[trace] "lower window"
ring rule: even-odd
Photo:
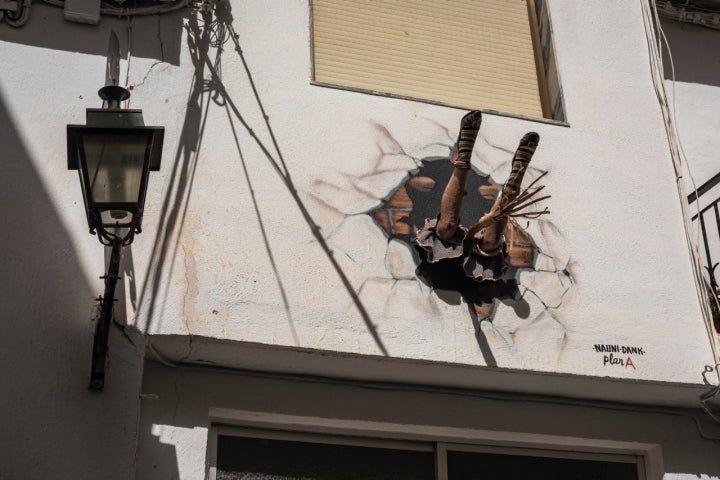
[[[211,451],[210,478],[216,480],[418,480],[446,479],[450,480],[491,479],[518,480],[530,478],[537,480],[644,480],[640,459],[630,455],[613,455],[530,449],[509,448],[436,442],[411,442],[377,439],[217,427],[215,456]]]
[[[538,457],[527,455],[494,454],[475,452],[465,452],[447,451],[447,457],[448,473],[447,478],[451,480],[490,479],[517,480],[532,478],[538,480],[638,480],[637,464],[579,459]]]

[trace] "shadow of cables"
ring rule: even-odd
[[[177,149],[172,162],[172,169],[166,195],[160,209],[160,217],[157,229],[158,234],[150,256],[149,265],[138,300],[138,308],[142,309],[147,321],[143,329],[145,333],[149,332],[159,303],[162,297],[160,291],[164,284],[164,279],[169,277],[173,271],[166,272],[166,265],[172,268],[180,243],[173,240],[182,229],[187,212],[188,200],[191,193],[211,99],[209,83],[205,80],[205,60],[210,44],[209,31],[201,35],[187,35],[188,48],[195,70],[187,101],[184,121]]]
[[[300,342],[294,322],[290,305],[284,284],[280,275],[260,209],[260,205],[257,199],[247,162],[242,150],[241,145],[230,108],[217,91],[213,98],[217,104],[224,107],[228,117],[228,121],[251,199],[255,215],[268,259],[279,291],[292,336],[296,346],[300,346]],[[213,41],[211,47],[217,48],[213,67],[218,79],[222,81],[222,56],[224,46],[230,34],[227,27],[231,17],[229,12],[230,6],[228,2],[222,2],[216,6],[216,16],[214,21],[209,14],[204,18],[205,22],[201,31],[206,33],[210,32]],[[248,72],[248,77],[260,109],[267,124],[267,116],[258,98],[254,83]],[[189,22],[189,28],[195,36],[200,35],[199,26],[196,22]],[[275,147],[279,153],[279,148],[271,129],[270,134]],[[283,171],[289,178],[289,173],[283,162]],[[218,82],[213,81],[213,86]]]
[[[159,301],[163,279],[173,272],[165,272],[166,265],[172,265],[178,249],[178,241],[171,246],[172,240],[181,229],[184,221],[207,116],[210,99],[227,109],[233,133],[236,134],[233,118],[247,131],[284,184],[315,238],[342,282],[379,349],[384,356],[389,354],[367,312],[347,277],[334,257],[319,228],[300,198],[288,171],[254,83],[250,70],[243,56],[226,2],[220,2],[216,18],[209,12],[202,13],[203,27],[199,24],[196,16],[191,16],[187,25],[187,42],[195,70],[195,76],[190,92],[180,144],[175,156],[168,193],[163,203],[158,236],[151,255],[150,266],[139,301],[140,307],[147,309],[144,313],[148,320],[144,330],[148,333]],[[265,120],[265,126],[272,140],[274,153],[260,141],[224,87],[219,69],[222,49],[218,44],[218,28],[228,33],[241,59],[255,98]],[[287,312],[289,307],[280,278],[275,269],[276,276]],[[214,61],[209,58],[210,46],[217,48],[218,57]],[[264,230],[262,232],[267,251],[274,266],[274,262]],[[210,74],[210,80],[203,79],[206,72]],[[238,145],[238,152],[242,163],[243,157]],[[224,35],[220,34],[220,45]],[[256,215],[260,215],[256,205]],[[149,296],[146,307],[144,301]]]
[[[490,367],[497,367],[498,365],[497,361],[493,353],[486,336],[482,330],[480,318],[472,303],[468,303],[467,306],[474,328],[477,342],[486,365]]]
[[[384,356],[390,355],[360,298],[336,259],[317,225],[299,195],[294,185],[272,128],[257,89],[251,72],[239,42],[239,37],[233,26],[233,21],[228,2],[220,2],[215,11],[215,17],[220,26],[227,31],[228,37],[232,42],[241,61],[255,99],[264,119],[264,126],[270,136],[274,153],[263,144],[243,116],[223,85],[220,74],[206,54],[204,59],[206,66],[211,75],[218,93],[223,99],[228,110],[247,131],[260,149],[274,170],[279,175],[316,240],[350,296],[367,329],[373,338],[374,342]],[[210,13],[205,13],[206,25],[211,22]]]

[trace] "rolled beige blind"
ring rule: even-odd
[[[319,83],[425,100],[470,109],[487,109],[539,118],[543,117],[526,0],[313,0],[314,81]]]

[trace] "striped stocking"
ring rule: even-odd
[[[460,130],[455,147],[456,152],[452,156],[451,161],[457,169],[469,169],[471,165],[470,162],[472,153],[476,139],[481,123],[482,118],[480,111],[472,111],[462,117]]]
[[[511,174],[503,187],[502,194],[503,202],[507,203],[513,200],[519,194],[524,174],[533,155],[537,147],[539,140],[539,135],[534,132],[529,132],[523,136],[513,158]]]

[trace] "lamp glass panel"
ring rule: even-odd
[[[146,135],[95,133],[84,133],[82,137],[82,145],[84,149],[88,170],[88,178],[92,199],[95,203],[138,203],[143,175],[143,168],[150,136]]]

